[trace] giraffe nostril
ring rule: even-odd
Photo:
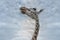
[[[21,10],[21,13],[24,14],[26,13],[26,10]]]
[[[22,11],[21,10],[22,14],[26,14],[24,13],[26,12]]]

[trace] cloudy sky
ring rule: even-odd
[[[38,40],[60,40],[60,0],[0,0],[0,40],[25,40],[24,38],[21,38],[22,36],[21,35],[24,34],[24,32],[22,32],[22,29],[24,27],[24,25],[27,25],[28,26],[27,24],[29,23],[24,24],[27,18],[28,19],[28,17],[22,14],[21,13],[19,9],[21,6],[26,6],[26,7],[34,7],[37,8],[39,10],[39,9],[44,9],[44,11],[39,15],[39,22],[40,22],[40,26],[42,26],[40,27],[40,32],[39,32]],[[26,37],[27,38],[27,40],[30,40],[29,38],[31,37]],[[35,26],[31,24],[30,26]],[[29,33],[28,34],[26,33],[27,35],[29,35]],[[31,22],[33,22],[31,21]],[[24,30],[23,30],[24,31]]]

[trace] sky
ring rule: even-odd
[[[31,23],[29,21],[26,22],[27,19],[29,18],[26,15],[23,15],[23,14],[22,15],[19,9],[21,6],[25,6],[30,8],[30,7],[33,8],[34,7],[37,8],[37,10],[44,9],[44,11],[41,14],[39,14],[40,31],[39,31],[38,40],[60,40],[60,0],[0,0],[0,40],[25,40],[24,38],[21,38],[22,37],[21,34],[24,34],[25,32],[23,29],[25,25],[29,26],[27,24]],[[27,37],[27,40],[30,40],[30,37]],[[29,35],[30,36],[29,33],[26,33],[27,34],[27,36]],[[30,26],[35,26],[31,24]],[[25,22],[27,23],[25,24]],[[22,32],[22,30],[24,31]],[[32,21],[31,21],[32,22]],[[29,22],[29,23],[28,22]],[[26,27],[27,28],[27,27]]]

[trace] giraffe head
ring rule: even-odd
[[[26,14],[28,16],[33,19],[36,19],[38,15],[36,14],[40,13],[36,11],[36,8],[31,8],[21,7],[20,9],[22,13],[22,14]],[[42,10],[39,11],[42,12]]]
[[[21,7],[20,9],[23,14],[26,14],[27,11],[31,12],[36,11],[36,8],[31,8]]]

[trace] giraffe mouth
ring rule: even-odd
[[[26,12],[26,8],[25,7],[21,7],[20,9],[23,14],[27,13]]]

